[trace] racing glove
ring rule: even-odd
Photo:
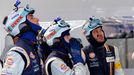
[[[70,52],[70,53],[72,57],[72,59],[74,63],[75,64],[79,63],[79,62],[84,64],[84,60],[82,59],[81,52],[81,46],[80,42],[76,39],[75,38],[71,38],[69,42],[70,44],[70,49],[71,47]]]

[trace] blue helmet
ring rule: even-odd
[[[15,36],[19,34],[22,27],[22,25],[20,29],[20,26],[21,24],[26,21],[26,16],[31,13],[32,15],[34,13],[34,9],[29,7],[28,4],[25,8],[23,7],[17,7],[17,10],[14,10],[11,14],[6,17],[3,23],[4,25],[5,30],[10,34],[13,36]]]
[[[102,21],[99,19],[92,17],[93,18],[89,18],[89,21],[88,19],[84,25],[83,25],[82,29],[84,29],[84,33],[86,36],[90,35],[91,31],[92,31],[98,27],[101,27],[102,25]]]

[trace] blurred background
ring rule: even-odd
[[[121,60],[121,62],[125,71],[126,75],[132,75],[134,72],[134,0],[20,0],[22,4],[20,5],[22,6],[26,6],[24,5],[28,4],[36,10],[35,15],[37,17],[40,19],[40,24],[41,22],[42,27],[46,28],[50,23],[48,22],[51,21],[57,17],[61,17],[69,22],[72,26],[73,27],[75,27],[84,23],[84,20],[88,19],[91,16],[101,17],[104,26],[104,30],[108,39],[107,43],[117,46],[119,49]],[[1,52],[3,50],[5,42],[4,43],[5,35],[7,34],[4,30],[2,25],[3,18],[9,14],[12,10],[15,7],[13,6],[16,0],[0,0],[0,11],[1,9],[0,16],[0,50]],[[75,34],[82,29],[80,28],[82,27],[75,29],[72,33],[73,36],[82,38],[83,42],[82,40],[84,46],[88,44],[82,34]]]

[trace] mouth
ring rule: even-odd
[[[104,37],[100,35],[97,35],[98,39],[102,41],[104,40]]]

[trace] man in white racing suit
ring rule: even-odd
[[[35,10],[34,9],[27,6],[25,8],[16,6],[16,9],[8,16],[6,16],[3,22],[5,29],[9,34],[13,36],[13,38],[18,38],[18,39],[15,43],[13,47],[7,52],[6,57],[4,63],[4,65],[2,69],[1,75],[41,75],[43,74],[42,69],[42,65],[41,60],[37,52],[37,41],[36,37],[41,29],[42,29],[39,25],[39,20],[33,16]],[[18,2],[17,5],[19,4]]]
[[[81,56],[81,51],[80,42],[76,39],[71,37],[69,32],[70,30],[70,25],[60,18],[58,18],[54,20],[54,24],[49,27],[44,35],[45,39],[46,37],[46,42],[51,46],[52,52],[48,57],[45,64],[45,70],[47,75],[88,75],[87,72],[87,70],[84,64],[85,64]]]

